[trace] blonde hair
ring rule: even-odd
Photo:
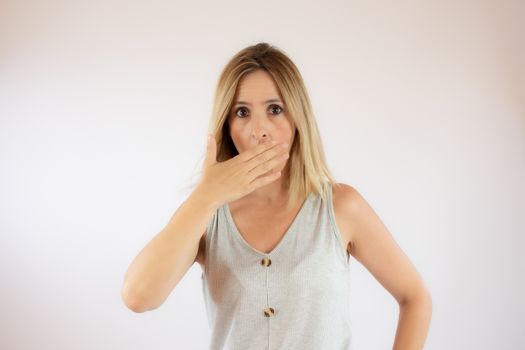
[[[240,80],[246,75],[257,70],[263,69],[271,75],[277,86],[284,104],[285,110],[293,121],[296,127],[294,141],[291,146],[289,176],[286,180],[289,190],[289,197],[287,203],[287,210],[312,192],[320,195],[324,201],[327,197],[327,183],[338,186],[327,166],[319,132],[311,106],[310,100],[301,75],[296,66],[286,54],[274,46],[264,42],[261,42],[243,49],[233,56],[224,68],[216,85],[213,107],[208,129],[208,133],[214,134],[217,144],[217,161],[225,161],[237,155],[238,153],[229,134],[228,120]]]

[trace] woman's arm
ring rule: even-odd
[[[342,214],[342,219],[350,232],[345,232],[351,239],[349,249],[350,253],[359,261],[398,302],[400,309],[398,325],[393,350],[419,350],[423,348],[430,324],[432,309],[431,296],[422,278],[407,256],[401,249],[379,217],[359,192],[355,188],[342,183],[338,194],[339,210]]]
[[[397,330],[394,343],[393,350],[399,350],[410,349],[418,350],[423,348],[427,335],[431,317],[432,309],[432,303],[430,294],[426,291],[421,291],[420,295],[409,300],[400,305],[400,311]]]
[[[193,192],[181,205],[176,211],[168,223],[142,250],[133,260],[126,273],[121,293],[123,299],[127,307],[136,312],[142,312],[154,309],[161,305],[195,261],[198,250],[200,239],[203,235],[217,207],[198,187]]]

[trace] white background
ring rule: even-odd
[[[300,69],[311,98],[330,167],[337,180],[356,187],[378,213],[425,280],[433,296],[433,317],[425,349],[517,349],[525,343],[525,280],[523,255],[525,224],[525,7],[522,1],[292,1],[223,1],[219,2],[155,1],[29,1],[1,0],[0,13],[0,349],[206,349],[210,337],[201,289],[201,268],[195,263],[161,307],[139,315],[126,308],[119,296],[124,274],[135,255],[165,224],[189,193],[188,186],[197,180],[203,158],[214,87],[223,66],[240,49],[264,40],[284,50]],[[358,350],[391,349],[397,324],[398,304],[364,267],[351,258],[353,347]]]

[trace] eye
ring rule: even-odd
[[[280,106],[276,104],[273,104],[269,106],[269,110],[275,111],[277,108],[277,112],[271,114],[277,115],[281,114],[283,110],[284,109]],[[243,107],[239,107],[235,112],[235,116],[242,118],[246,117],[242,115],[239,115],[238,111],[247,111],[247,108]]]
[[[282,113],[282,108],[278,105],[270,105],[270,108],[274,107],[278,107],[277,108],[279,112],[275,113],[278,114]]]
[[[247,110],[246,109],[245,107],[241,107],[237,109],[235,113],[236,116],[243,118],[243,115],[242,117],[240,116],[239,116],[238,112],[241,111]]]

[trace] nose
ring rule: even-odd
[[[265,142],[269,140],[269,138],[266,133],[263,133],[260,137],[256,137],[257,143],[258,144],[264,143]]]
[[[253,126],[252,133],[252,138],[255,139],[256,143],[259,144],[270,140],[268,123],[265,121],[258,120],[260,121],[255,121]]]

